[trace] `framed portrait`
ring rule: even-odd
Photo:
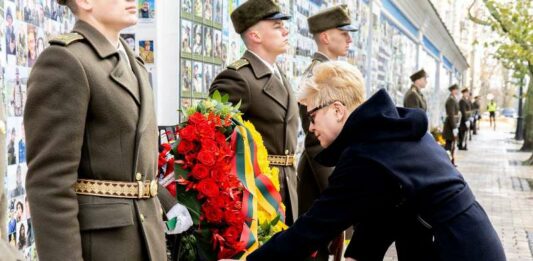
[[[155,18],[155,0],[139,0],[138,3],[138,17],[142,19],[151,19]]]
[[[185,58],[191,58],[192,50],[192,38],[191,36],[193,32],[192,29],[192,24],[190,21],[186,20],[181,20],[181,56]]]
[[[192,96],[195,97],[202,97],[203,89],[203,64],[200,62],[193,62],[192,65]]]
[[[181,79],[180,86],[180,97],[184,98],[185,97],[191,97],[192,95],[192,63],[190,60],[182,59],[181,61],[181,65],[179,78]]]
[[[139,43],[139,54],[142,59],[148,64],[153,64],[154,62],[154,41],[152,40],[140,40]]]

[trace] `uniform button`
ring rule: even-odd
[[[289,154],[289,150],[287,148],[285,151],[285,155],[288,155]]]
[[[137,173],[136,175],[136,179],[137,181],[141,181],[142,177],[142,174],[141,173]]]
[[[144,222],[144,218],[145,219],[143,214],[140,214],[140,218],[141,222]]]

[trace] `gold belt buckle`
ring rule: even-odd
[[[153,180],[150,183],[150,196],[155,197],[157,195],[158,191],[158,186],[157,181]]]

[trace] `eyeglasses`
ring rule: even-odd
[[[327,103],[317,107],[307,112],[309,118],[311,123],[314,124],[315,124],[315,120],[316,112],[332,104],[337,101],[331,101]]]

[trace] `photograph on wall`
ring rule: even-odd
[[[204,61],[212,61],[212,59],[210,59],[213,55],[212,50],[213,52],[213,39],[212,34],[213,36],[213,30],[211,27],[205,26],[203,27],[204,35],[204,46],[203,51]]]
[[[182,57],[190,59],[192,54],[192,40],[191,38],[192,24],[190,21],[186,20],[181,20],[181,55]]]
[[[192,21],[193,7],[193,0],[181,0],[181,16],[182,18],[191,19]],[[183,20],[182,21],[183,23]]]
[[[27,34],[27,24],[22,22],[16,22],[15,25],[16,30],[17,34],[16,49],[16,64],[20,66],[26,66],[27,64],[27,40],[26,42]]]
[[[16,42],[17,36],[15,27],[14,22],[15,6],[13,3],[5,2],[5,6],[4,8],[5,12],[4,17],[5,31],[5,35],[6,43],[5,41],[6,51],[6,55],[11,55],[15,56],[16,54],[16,49],[17,47]],[[13,60],[14,62],[14,58],[12,58]]]
[[[135,43],[136,43],[135,38],[135,33],[123,33],[119,35],[127,44],[130,49],[131,49],[135,54],[137,49]]]
[[[193,58],[196,60],[202,60],[203,48],[204,43],[203,38],[203,27],[201,24],[193,23],[192,29],[193,33],[192,46]]]
[[[214,29],[213,32],[214,37],[213,38],[213,44],[212,55],[214,63],[219,64],[221,64],[223,60],[221,59],[223,58],[222,55],[223,54],[222,49],[222,32],[219,30]]]
[[[155,0],[139,0],[138,3],[138,14],[139,18],[144,19],[151,19],[155,18]]]
[[[193,0],[193,20],[197,22],[202,22],[203,20],[203,1],[201,0]]]
[[[192,62],[189,60],[182,59],[181,62],[180,77],[181,81],[180,86],[181,86],[180,93],[180,97],[192,97]]]
[[[193,62],[192,77],[192,85],[193,97],[200,97],[202,96],[203,86],[203,67],[201,62]]]
[[[203,69],[203,78],[204,82],[202,92],[202,97],[207,97],[208,95],[208,90],[213,80],[213,65],[205,63],[204,62]]]
[[[218,29],[222,29],[223,17],[222,19],[223,11],[223,5],[222,1],[224,0],[213,0],[213,26]]]
[[[26,91],[27,77],[28,73],[26,68],[22,67],[8,66],[6,67],[5,82],[5,97],[7,108],[7,115],[14,117],[19,117],[23,116],[23,110],[26,99]]]
[[[145,63],[149,64],[153,64],[154,62],[154,41],[152,40],[140,40],[139,43],[139,56],[143,59]]]
[[[27,55],[27,65],[28,67],[32,67],[35,63],[37,59],[38,54],[37,47],[37,29],[36,27],[32,25],[28,25],[27,34],[27,50],[28,48]]]
[[[213,15],[213,8],[212,3],[213,5],[213,0],[203,0],[204,2],[203,8],[203,12],[204,24],[212,25]]]

